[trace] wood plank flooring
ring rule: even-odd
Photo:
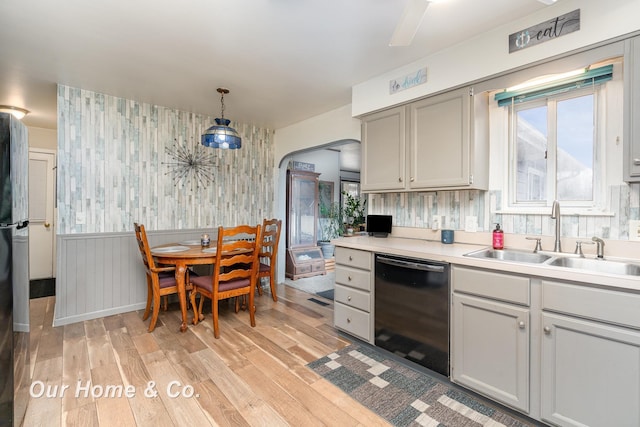
[[[280,284],[277,289],[279,300],[276,304],[267,289],[262,297],[256,296],[256,328],[250,328],[248,312],[235,313],[225,303],[220,315],[221,339],[213,338],[209,301],[205,302],[205,320],[196,326],[190,325],[185,333],[179,333],[180,315],[176,304],[160,314],[157,327],[151,334],[147,332],[148,322],[142,322],[142,311],[134,312],[53,328],[52,324],[55,296],[31,300],[31,325],[30,350],[33,394],[42,396],[29,398],[24,426],[205,426],[209,425],[232,426],[382,426],[388,423],[307,368],[305,364],[352,343],[332,328],[333,304],[322,306],[308,300],[312,295]],[[157,395],[152,398],[144,394],[151,383]],[[125,395],[126,390],[135,391],[129,399]]]

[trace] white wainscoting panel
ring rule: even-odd
[[[74,234],[57,236],[57,251],[58,255],[57,268],[54,326],[62,325],[142,309],[146,306],[147,291],[144,268],[133,231],[120,233]],[[198,239],[203,232],[209,233],[214,238],[217,234],[215,230],[199,230],[147,231],[150,246],[187,240]]]

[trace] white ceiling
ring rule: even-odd
[[[227,87],[231,91],[225,98],[225,116],[233,120],[276,129],[349,104],[353,85],[409,63],[545,7],[536,0],[453,0],[431,4],[411,47],[388,47],[389,40],[408,0],[67,0],[1,0],[0,10],[0,103],[24,107],[32,112],[23,120],[28,126],[56,128],[56,83],[63,84],[135,100],[219,117],[220,100],[216,87]]]

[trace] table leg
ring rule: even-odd
[[[186,289],[185,281],[186,265],[184,264],[177,264],[175,272],[181,313],[182,318],[182,322],[180,327],[180,331],[183,332],[187,329],[187,312]]]

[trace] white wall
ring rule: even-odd
[[[29,133],[29,141],[28,143],[30,148],[41,148],[53,150],[57,150],[57,130],[53,129],[49,129],[34,127],[28,127]]]
[[[274,138],[275,144],[275,166],[279,167],[283,157],[294,152],[331,143],[339,140],[350,139],[360,140],[360,121],[352,117],[351,113],[352,109],[350,104],[284,128],[276,129]]]
[[[354,86],[352,93],[352,115],[357,116],[422,97],[530,64],[639,30],[640,30],[640,0],[564,0],[555,4],[525,18],[480,35],[473,39],[427,57]],[[580,30],[536,46],[509,54],[508,49],[508,35],[579,8],[581,12]],[[427,66],[428,83],[391,95],[389,93],[389,80],[414,72]]]

